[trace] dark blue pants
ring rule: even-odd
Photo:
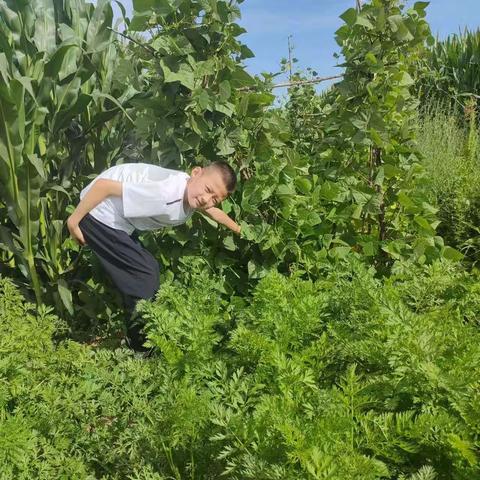
[[[153,298],[159,287],[159,266],[157,260],[141,244],[134,234],[130,235],[121,230],[114,229],[102,223],[88,213],[80,222],[79,226],[87,244],[94,252],[105,270],[122,295],[126,314],[127,332],[127,339],[130,347],[136,350],[146,350],[142,346],[145,341],[141,320],[135,314],[135,306],[138,300]]]

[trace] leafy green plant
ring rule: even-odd
[[[107,122],[126,109],[122,106],[138,92],[131,86],[120,85],[113,80],[113,72],[122,61],[121,55],[117,58],[118,48],[108,27],[112,25],[113,15],[109,2],[103,1],[96,6],[83,2],[66,2],[59,4],[49,0],[30,2],[0,1],[0,60],[1,66],[0,87],[0,150],[1,226],[1,246],[11,274],[20,271],[33,290],[38,304],[45,300],[56,304],[58,310],[66,309],[73,316],[73,306],[68,274],[77,249],[67,237],[63,225],[73,200],[74,188],[81,177],[104,169],[121,148],[127,127],[123,119],[105,129]]]
[[[48,82],[56,82],[72,103],[56,105],[57,96],[45,98],[45,118],[33,147],[46,178],[31,170],[35,182],[43,182],[29,199],[33,218],[20,220],[30,230],[23,243],[14,236],[16,222],[7,218],[8,204],[3,207],[4,258],[10,262],[9,274],[19,265],[27,277],[42,274],[34,284],[38,299],[41,293],[40,283],[55,286],[54,300],[59,310],[63,304],[72,315],[74,306],[95,289],[83,271],[76,274],[73,298],[70,264],[77,248],[63,235],[62,222],[82,183],[112,163],[132,158],[124,148],[127,142],[133,147],[134,158],[180,169],[218,159],[228,160],[238,169],[241,180],[239,190],[222,208],[243,223],[243,238],[239,239],[200,218],[175,231],[144,235],[143,241],[168,270],[180,271],[184,259],[200,254],[209,266],[223,273],[229,290],[246,291],[249,281],[261,278],[273,267],[285,272],[296,270],[314,277],[330,262],[352,254],[378,262],[410,255],[426,262],[446,251],[440,238],[435,236],[435,213],[412,182],[419,172],[408,124],[414,102],[409,92],[413,59],[429,35],[422,2],[405,14],[394,3],[365,5],[361,13],[350,10],[343,16],[346,23],[337,34],[346,58],[346,78],[326,98],[307,105],[306,98],[315,99],[313,91],[295,90],[286,109],[273,109],[272,74],[256,80],[246,72],[243,61],[253,53],[237,39],[243,30],[237,23],[240,2],[192,1],[135,2],[133,19],[126,19],[129,50],[112,42],[111,7],[104,2],[95,7],[75,5],[78,15],[58,14],[61,38],[56,38],[56,70]],[[81,17],[81,31],[76,38],[70,30],[77,31],[72,22]],[[135,123],[135,135],[125,136],[130,119]],[[31,11],[9,8],[19,19]],[[383,31],[382,16],[388,12],[389,18]],[[93,305],[83,309],[94,317]],[[148,40],[137,34],[149,30]],[[61,8],[48,4],[47,12]],[[37,99],[37,81],[31,86]],[[47,61],[52,53],[42,52]]]
[[[154,302],[144,302],[139,306],[149,325],[149,338],[156,351],[152,359],[139,359],[127,350],[93,349],[70,340],[54,340],[64,324],[45,307],[38,309],[25,301],[10,281],[0,278],[0,312],[4,333],[0,339],[2,358],[0,366],[0,465],[3,478],[89,478],[116,479],[139,478],[245,479],[250,478],[359,478],[474,478],[478,473],[478,386],[472,379],[478,375],[480,294],[478,278],[443,260],[427,267],[401,262],[390,279],[378,280],[374,270],[356,262],[339,262],[315,282],[270,274],[261,280],[249,298],[231,297],[223,288],[223,279],[193,270],[187,285],[174,280],[162,288]]]
[[[325,141],[328,146],[316,169],[325,180],[323,197],[331,202],[330,229],[326,241],[336,238],[344,242],[342,246],[361,250],[364,255],[382,258],[385,254],[394,259],[407,256],[422,261],[434,258],[443,245],[435,233],[436,223],[434,207],[429,206],[416,188],[414,179],[422,174],[410,120],[415,113],[416,101],[410,91],[414,81],[415,59],[419,57],[431,33],[425,18],[426,2],[416,2],[413,7],[405,11],[401,2],[374,1],[363,5],[360,11],[349,9],[341,16],[346,23],[337,32],[337,41],[342,48],[345,69],[344,80],[335,85],[335,94],[324,129]]]
[[[430,198],[431,203],[438,205],[439,232],[448,244],[465,253],[465,260],[475,265],[478,261],[478,242],[479,234],[477,226],[479,222],[478,214],[479,192],[478,168],[480,160],[477,144],[479,135],[476,117],[476,108],[473,103],[468,116],[468,126],[464,128],[453,109],[446,110],[440,105],[433,104],[428,110],[424,110],[418,117],[417,126],[419,146],[427,173],[427,181],[421,186]]]
[[[258,284],[250,307],[232,310],[237,326],[231,333],[227,352],[234,352],[229,358],[222,357],[233,368],[231,380],[242,393],[233,404],[222,394],[222,405],[215,408],[217,431],[212,438],[223,445],[221,456],[227,459],[227,473],[235,478],[296,478],[302,470],[317,478],[329,475],[334,479],[363,475],[367,478],[407,476],[426,469],[421,466],[430,464],[440,478],[475,470],[474,421],[458,424],[464,408],[470,408],[475,394],[469,379],[476,343],[468,337],[476,332],[478,293],[475,279],[448,263],[437,263],[425,269],[406,264],[384,285],[360,264],[338,266],[316,284],[270,274]],[[199,305],[203,297],[193,289],[185,290],[179,285],[176,292],[165,290],[158,299],[163,307],[175,299],[176,305],[184,305],[198,297]],[[228,378],[222,376],[220,384],[208,383],[213,392],[227,392],[231,387]],[[147,311],[153,328],[161,327],[162,321],[151,315],[159,306],[149,306]],[[462,404],[444,403],[444,395],[463,396]],[[169,315],[180,315],[188,323],[188,312],[175,308]],[[443,434],[437,435],[436,423],[444,426]],[[452,331],[462,331],[466,334],[451,335]],[[460,358],[452,352],[464,351]],[[252,378],[261,390],[255,390]],[[207,299],[210,289],[203,290]],[[183,347],[188,351],[193,343]]]
[[[463,33],[450,35],[444,40],[436,39],[427,51],[422,59],[417,82],[415,87],[424,105],[430,102],[440,102],[445,108],[454,108],[457,114],[462,115],[464,107],[469,96],[480,96],[480,59],[479,55],[480,41],[480,30],[470,31],[466,29]]]
[[[152,146],[152,162],[180,164],[226,158],[239,168],[242,181],[237,194],[224,204],[224,211],[243,221],[243,239],[238,239],[208,223],[194,219],[191,225],[146,242],[154,248],[158,245],[158,255],[168,269],[181,269],[182,257],[201,255],[210,267],[224,273],[230,290],[245,291],[249,279],[262,278],[272,267],[284,272],[297,270],[314,277],[330,262],[355,254],[380,264],[390,264],[392,260],[411,256],[421,262],[428,262],[441,255],[462,256],[446,246],[434,230],[438,224],[434,207],[428,204],[422,191],[417,189],[415,179],[421,181],[422,172],[410,122],[417,104],[410,92],[417,59],[430,34],[425,18],[425,3],[420,2],[406,13],[394,2],[366,4],[360,14],[351,9],[342,16],[347,23],[338,31],[338,41],[342,46],[346,70],[345,77],[326,98],[317,101],[312,88],[291,89],[291,99],[285,109],[273,109],[269,89],[273,76],[266,76],[263,82],[238,73],[245,67],[231,62],[232,55],[241,61],[243,47],[235,38],[239,30],[232,22],[240,13],[234,3],[226,10],[223,2],[208,7],[199,19],[199,9],[206,3],[161,7],[151,4],[133,23],[135,29],[153,28],[154,37],[142,51],[150,72],[163,72],[153,89],[154,98],[144,99],[145,111],[137,117],[139,124],[150,126],[141,133]],[[216,32],[218,60],[208,74],[200,68],[211,49],[190,32],[191,28],[202,32],[211,29]],[[215,96],[217,102],[231,109],[229,114],[215,109],[214,104],[206,101]],[[170,114],[155,121],[154,97],[157,105]],[[171,39],[185,47],[175,50],[169,47]],[[176,137],[197,139],[188,146]],[[228,98],[221,95],[228,82],[231,88]],[[228,138],[228,150],[218,136]],[[223,14],[224,21],[220,26],[217,16]],[[199,132],[196,124],[209,127]],[[189,112],[195,113],[193,124]],[[169,251],[169,260],[163,253]]]

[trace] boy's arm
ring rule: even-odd
[[[99,178],[91,187],[77,206],[72,214],[67,221],[67,226],[71,235],[79,244],[84,245],[86,243],[82,233],[79,227],[79,223],[86,214],[88,213],[106,198],[110,196],[122,196],[122,183],[117,181],[107,179]]]
[[[225,213],[221,209],[214,207],[203,210],[214,220],[219,223],[224,225],[233,231],[238,234],[240,233],[241,227]]]

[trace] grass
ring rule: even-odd
[[[466,111],[464,119],[459,119],[458,115],[437,105],[433,105],[417,117],[417,137],[425,168],[427,172],[428,183],[424,186],[428,191],[431,199],[439,208],[438,216],[441,222],[438,231],[450,245],[462,251],[473,264],[480,262],[480,154],[479,141],[480,135],[477,119],[478,110],[472,105]]]

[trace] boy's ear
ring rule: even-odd
[[[199,166],[192,168],[191,175],[193,177],[198,176],[202,173],[203,169],[203,168]]]

